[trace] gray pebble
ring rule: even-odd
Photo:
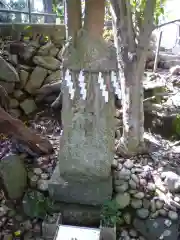
[[[47,191],[48,189],[48,185],[49,181],[47,180],[39,179],[41,180],[38,180],[37,186],[39,190],[43,191]]]
[[[136,189],[137,187],[136,183],[131,179],[129,180],[129,184],[132,189]]]
[[[149,209],[150,205],[150,201],[147,199],[143,199],[143,207],[147,209]]]
[[[167,216],[167,211],[164,209],[160,209],[158,210],[159,214],[159,215],[163,216]]]
[[[135,199],[133,199],[132,197],[131,202],[131,206],[135,209],[137,209],[141,208],[143,203],[142,204],[142,200],[138,199],[133,198]]]
[[[133,161],[129,159],[128,160],[124,162],[124,167],[126,167],[128,169],[132,169],[134,165]]]
[[[122,185],[127,181],[120,179],[115,179],[114,182],[115,185],[118,186]]]
[[[153,219],[157,218],[159,215],[159,211],[154,211],[156,212],[151,213],[150,217]]]
[[[124,230],[121,232],[121,236],[124,237],[128,237],[129,236],[128,231]]]
[[[155,187],[156,188],[154,183],[149,182],[147,185],[147,190],[151,191],[155,191]]]
[[[133,174],[132,173],[131,177],[133,181],[137,184],[139,184],[139,179],[137,175]]]
[[[145,179],[141,178],[140,181],[140,185],[145,186],[147,185],[147,181]]]
[[[156,209],[162,209],[163,208],[164,202],[159,200],[156,200],[155,205],[156,203]]]
[[[131,189],[130,188],[129,193],[133,195],[137,193],[138,193],[137,189]]]
[[[115,186],[115,190],[118,194],[118,192],[123,192],[127,191],[129,186],[127,182],[124,182],[124,184],[117,186]]]
[[[116,197],[115,197],[117,204],[118,202],[118,207],[121,209],[123,209],[127,207],[130,203],[130,197],[129,193],[125,192],[127,193],[117,193]]]
[[[42,173],[41,175],[41,179],[46,180],[50,177],[49,176],[47,173]]]
[[[118,163],[117,168],[120,172],[121,171],[123,167],[124,166],[120,163]]]
[[[155,212],[156,210],[156,204],[154,200],[152,200],[150,204],[151,204],[151,212]]]
[[[136,230],[132,229],[129,231],[129,235],[132,237],[137,237],[138,235]]]
[[[172,225],[172,221],[170,219],[166,219],[164,222],[164,224],[168,227],[170,227]]]
[[[177,220],[178,218],[178,214],[177,213],[173,211],[169,211],[168,213],[168,217],[172,220]]]
[[[144,194],[143,192],[139,192],[135,194],[134,193],[134,197],[138,199],[143,199],[145,195]]]
[[[146,219],[149,215],[149,210],[144,208],[140,208],[142,209],[138,209],[136,212],[138,217],[142,219]]]
[[[34,170],[33,170],[36,175],[41,175],[42,173],[42,169],[40,168],[34,168]]]
[[[122,168],[121,172],[120,170],[118,175],[119,179],[123,179],[127,180],[130,179],[131,171],[129,169],[123,168]]]

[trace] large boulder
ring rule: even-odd
[[[0,86],[1,86],[5,89],[8,94],[12,94],[14,91],[15,86],[15,82],[12,82],[0,81]]]
[[[55,57],[59,51],[59,49],[55,47],[53,43],[49,42],[48,43],[41,47],[40,48],[37,54],[43,56],[50,56]]]
[[[25,99],[24,101],[20,103],[20,107],[26,115],[28,115],[34,112],[37,108],[37,107],[33,99]]]
[[[3,183],[10,199],[16,199],[21,198],[27,185],[27,174],[26,170],[22,161],[18,155],[10,155],[1,159],[0,166],[0,175],[3,181]]]
[[[61,70],[56,70],[58,71],[53,72],[45,79],[44,84],[47,84],[53,82],[57,82],[61,80],[62,78],[62,74]]]
[[[53,57],[49,56],[36,56],[33,58],[33,62],[38,65],[46,69],[53,70],[55,71],[59,69],[60,67],[60,61]]]
[[[33,57],[36,53],[37,49],[39,48],[39,44],[36,42],[30,42],[24,49],[24,50],[21,54],[20,52],[20,56],[21,60],[22,60],[26,63],[30,63]]]
[[[15,68],[0,56],[0,80],[2,80],[8,82],[20,82],[19,76]]]
[[[24,88],[27,82],[29,74],[28,72],[22,69],[21,68],[19,72],[20,80],[20,87],[23,88]]]
[[[42,86],[43,83],[45,78],[46,78],[47,74],[47,70],[41,67],[37,66],[33,71],[25,87],[25,89],[28,93],[32,94],[33,93]]]

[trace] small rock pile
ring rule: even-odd
[[[16,54],[12,54],[7,50],[2,50],[0,57],[0,83],[6,90],[9,95],[10,99],[10,112],[14,117],[19,117],[23,114],[28,115],[35,111],[37,108],[35,101],[35,94],[38,89],[44,85],[53,82],[60,81],[61,77],[61,72],[60,68],[61,62],[61,46],[58,46],[51,42],[43,43],[43,45],[37,41],[30,40],[24,47],[24,50]]]
[[[120,239],[140,239],[137,232],[133,237],[131,233],[132,227],[146,239],[178,239],[178,224],[179,218],[178,209],[180,209],[180,194],[178,193],[180,188],[180,176],[174,172],[165,170],[163,167],[157,167],[155,163],[150,156],[146,156],[140,156],[129,159],[118,158],[118,156],[115,157],[113,166],[114,168],[114,185],[115,197],[120,209],[122,218],[121,219],[120,225],[125,225],[130,227],[130,231],[123,231]],[[124,238],[125,234],[127,238]]]

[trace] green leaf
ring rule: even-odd
[[[25,195],[23,201],[23,203],[24,211],[26,215],[32,218],[36,218],[43,219],[49,212],[51,208],[52,210],[53,203],[41,193],[37,191],[28,191]]]

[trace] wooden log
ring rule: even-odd
[[[11,137],[12,135],[16,140],[20,140],[24,145],[26,145],[33,151],[39,155],[40,154],[49,154],[53,152],[53,148],[51,144],[48,139],[46,139],[39,135],[29,128],[25,126],[21,120],[13,118],[13,117],[2,108],[0,106],[0,133],[7,135]]]
[[[1,86],[0,87],[0,133],[4,134],[8,136],[13,136],[14,139],[19,140],[25,145],[27,146],[33,151],[38,154],[49,154],[53,152],[53,148],[51,144],[48,140],[37,134],[32,130],[25,126],[21,120],[13,118],[7,111],[8,111],[9,103],[9,98],[7,93],[5,89]]]

